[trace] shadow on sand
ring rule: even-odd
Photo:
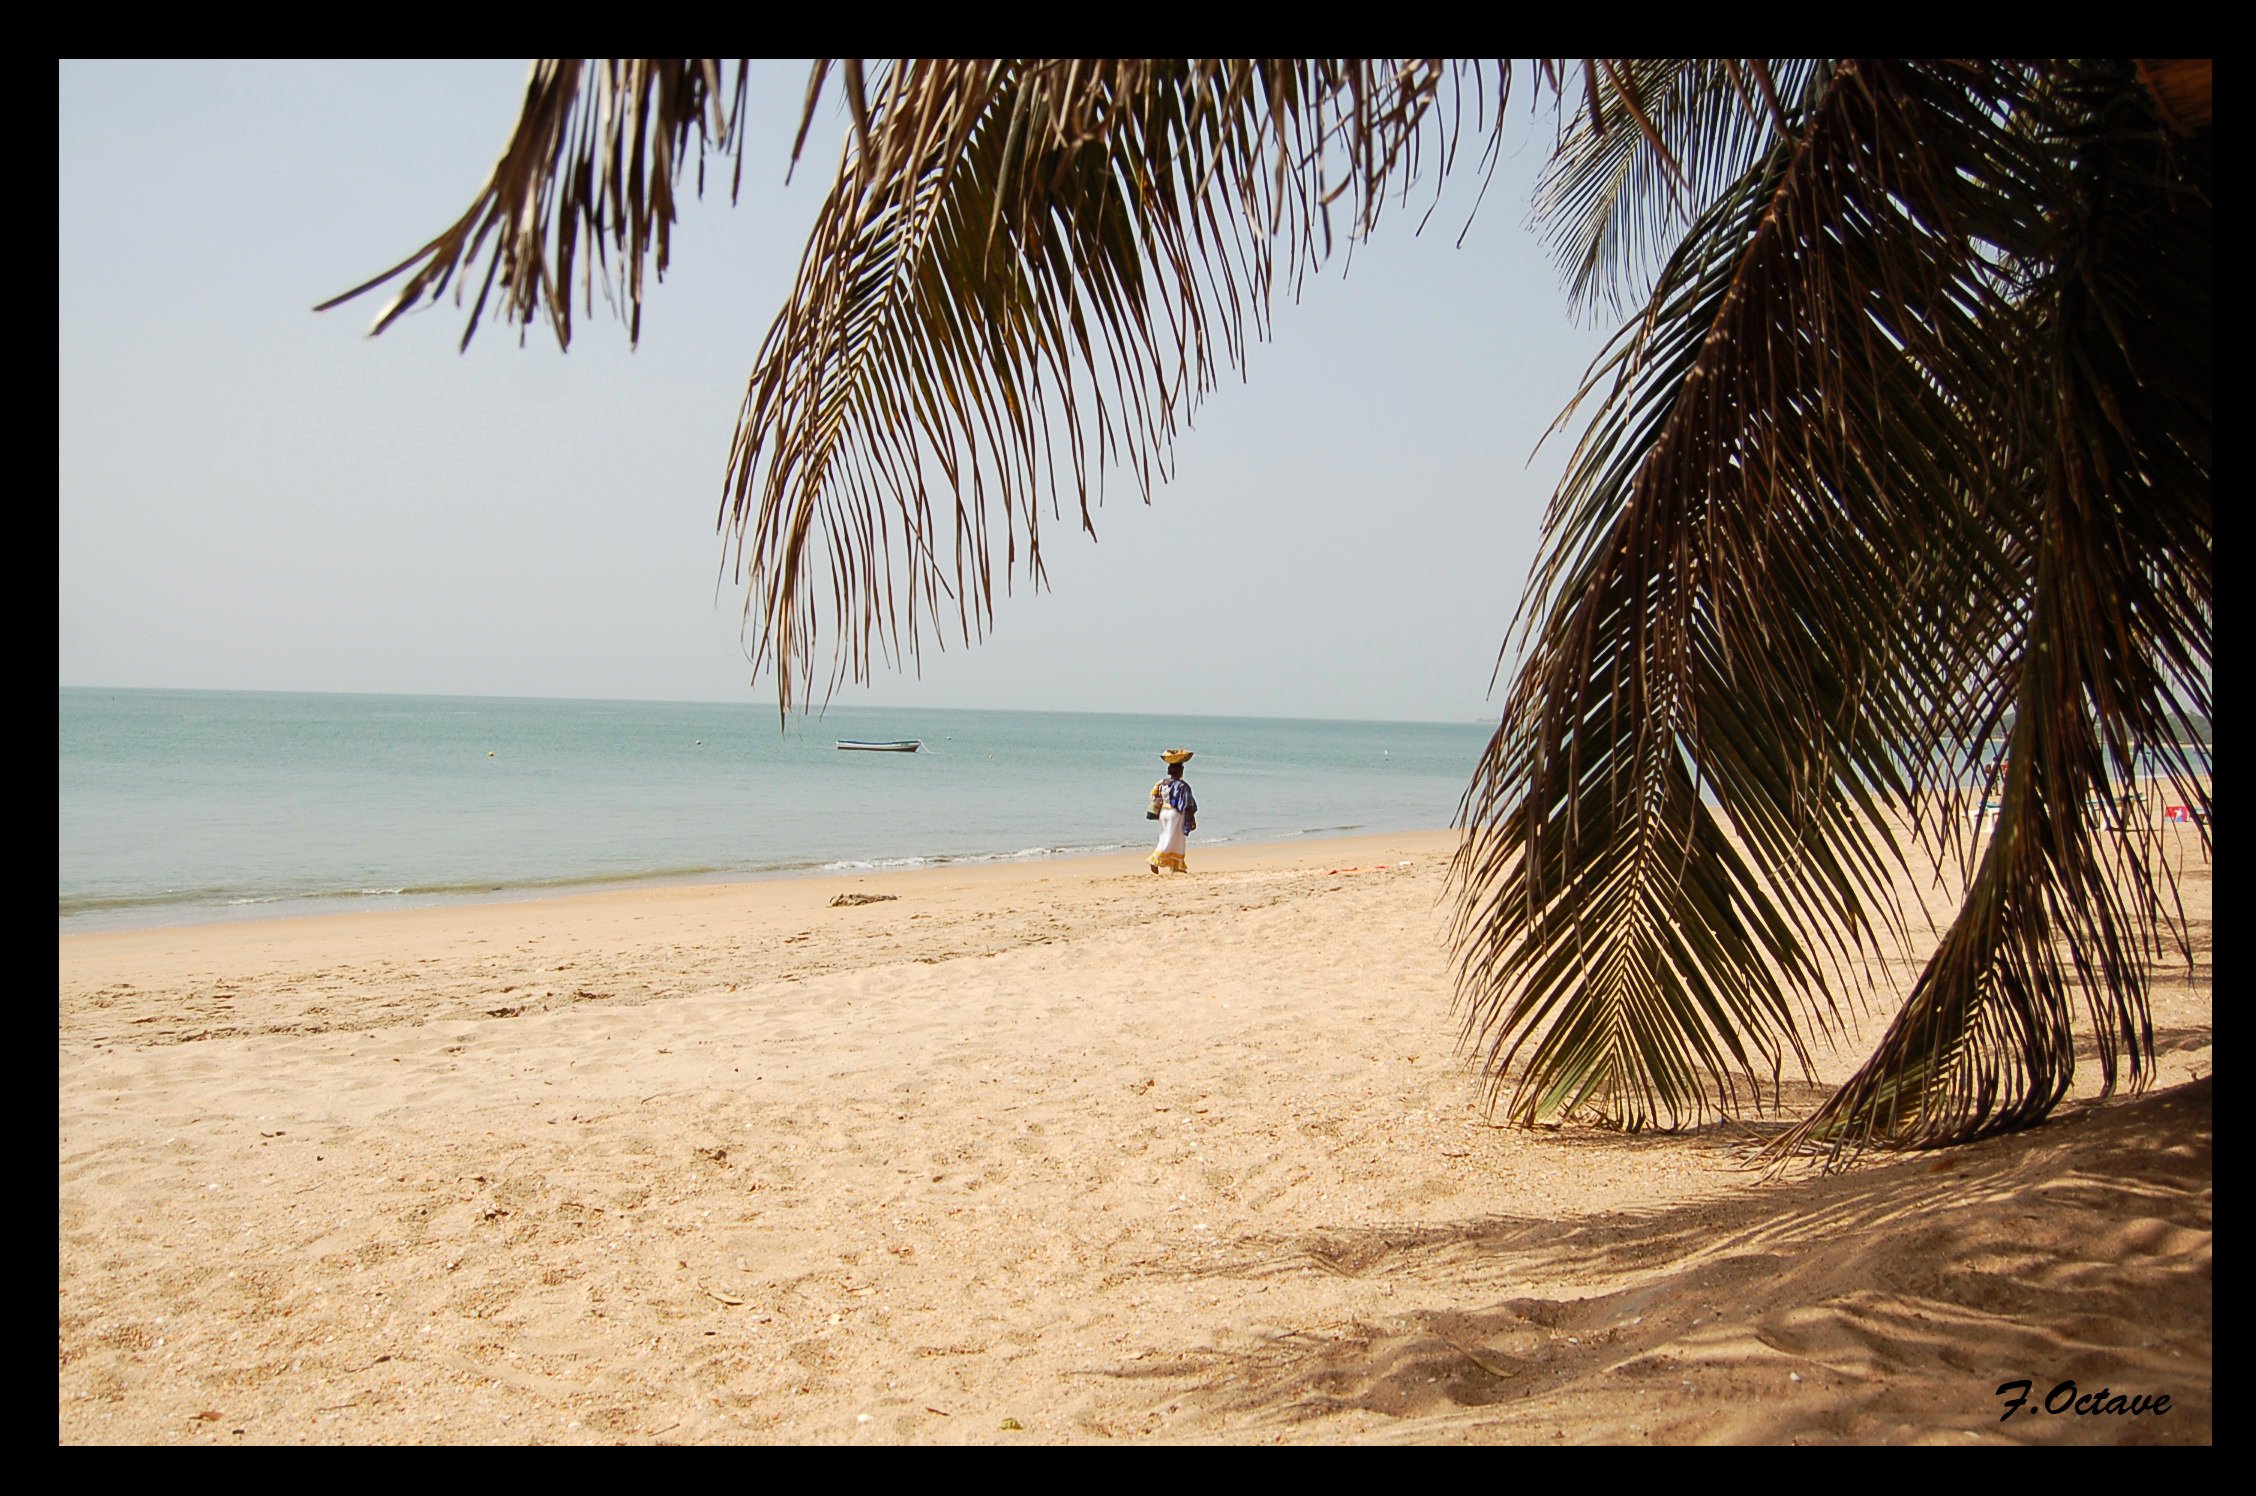
[[[2030,1133],[1863,1166],[1841,1176],[1750,1177],[1741,1197],[1560,1223],[1504,1213],[1445,1225],[1242,1240],[1239,1256],[1208,1271],[1250,1280],[1321,1269],[1392,1286],[1403,1313],[1222,1348],[1168,1368],[1195,1381],[1193,1405],[1240,1433],[1350,1415],[1341,1433],[1368,1439],[1804,1442],[2209,1442],[2211,1399],[2211,1088],[2206,1079],[2163,1092],[2074,1109]],[[2081,1392],[2170,1395],[2166,1414],[2080,1416],[2039,1410],[2048,1392],[2071,1379]],[[2036,1394],[2011,1417],[1997,1387],[2027,1377]],[[1669,1146],[1600,1138],[1589,1146]]]

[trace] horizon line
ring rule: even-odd
[[[601,704],[632,706],[750,706],[776,710],[773,698],[764,701],[706,698],[516,695],[485,692],[312,690],[273,688],[101,685],[58,683],[59,691],[288,696]],[[1456,718],[1297,715],[1255,712],[1240,713],[1077,709],[1036,707],[966,706],[938,703],[909,705],[833,702],[792,708],[787,718],[817,721],[832,707],[878,711],[980,711],[1031,715],[1054,714],[1130,717],[1175,717],[1188,719],[1329,722],[1457,726],[1490,724],[1487,716]]]

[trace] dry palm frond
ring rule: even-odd
[[[1946,245],[1887,267],[1870,263],[1868,233],[1925,121],[1902,102],[1836,84],[1814,99],[1763,161],[1708,207],[1662,273],[1645,316],[1624,330],[1598,372],[1614,382],[1552,508],[1546,554],[1522,614],[1527,655],[1498,732],[1466,798],[1457,937],[1469,1037],[1485,1047],[1494,1080],[1532,1042],[1513,1112],[1523,1120],[1582,1106],[1626,1127],[1682,1122],[1732,1106],[1738,1084],[1806,1058],[1797,1010],[1828,1027],[1832,996],[1868,945],[1899,850],[1863,805],[1906,788],[1872,691],[1906,585],[1895,549],[1872,542],[1905,522],[1888,508],[1901,490],[1950,467],[1964,449],[1946,399],[1863,306],[1879,275],[1893,275],[1891,313],[1948,319],[1982,287],[1965,248]],[[1917,399],[1924,430],[1909,429],[1880,392]]]
[[[1609,77],[1643,104],[1645,129],[1608,127],[1594,97],[1586,97],[1563,133],[1537,185],[1533,207],[1567,273],[1569,293],[1578,304],[1596,298],[1618,311],[1631,280],[1639,283],[1630,300],[1643,300],[1643,286],[1660,251],[1680,238],[1696,210],[1746,175],[1772,148],[1789,121],[1783,100],[1799,100],[1821,68],[1808,60],[1638,60],[1610,65]]]
[[[487,181],[462,217],[408,259],[316,308],[325,311],[404,275],[408,278],[370,327],[377,334],[426,297],[436,302],[459,271],[485,254],[488,266],[460,342],[467,348],[498,282],[503,296],[495,315],[527,327],[545,311],[561,346],[569,346],[576,265],[583,304],[593,304],[596,265],[605,266],[604,292],[627,303],[631,337],[639,337],[644,265],[653,257],[660,278],[668,266],[676,187],[696,131],[700,192],[705,146],[727,149],[745,97],[746,77],[740,62],[732,107],[723,108],[722,64],[714,59],[543,59],[532,64],[519,123]]]
[[[833,75],[853,126],[791,297],[760,351],[732,451],[719,528],[736,553],[754,671],[774,666],[784,710],[810,693],[827,631],[832,682],[866,678],[873,656],[913,664],[926,638],[981,636],[1019,567],[1041,583],[1039,498],[1070,484],[1086,529],[1109,467],[1124,466],[1145,498],[1167,473],[1174,433],[1224,365],[1243,370],[1247,335],[1264,336],[1274,296],[1372,227],[1386,198],[1441,179],[1469,129],[1492,166],[1514,70],[1506,63],[1345,60],[907,60],[877,65],[851,59],[814,66],[794,158]],[[325,304],[325,309],[405,276],[374,330],[486,265],[462,340],[467,346],[498,287],[495,315],[525,327],[542,314],[568,345],[574,294],[592,304],[596,271],[639,333],[646,260],[664,272],[678,181],[697,133],[700,189],[706,147],[742,152],[743,63],[725,110],[722,63],[699,60],[544,60],[534,64],[519,122],[488,182],[463,217],[401,264]],[[1590,85],[1645,131],[1665,161],[1635,70],[1610,64]],[[1559,92],[1568,69],[1552,60],[1531,67],[1539,91]]]
[[[1823,1028],[1882,924],[1900,931],[1889,875],[1904,862],[1886,807],[1904,808],[1935,856],[1967,855],[1959,778],[2010,711],[2023,738],[2052,721],[2054,770],[2024,775],[2007,811],[2064,831],[2112,765],[2166,746],[2170,698],[2207,705],[2207,359],[2182,358],[2168,381],[2200,392],[2152,415],[2141,436],[2178,455],[2145,534],[2081,559],[2074,588],[2052,582],[2060,523],[2021,432],[2045,430],[2060,449],[2102,441],[2108,390],[2073,415],[2032,371],[2043,325],[2028,279],[2056,271],[2060,146],[2037,126],[2059,97],[2052,70],[1841,63],[1818,75],[1787,140],[1703,212],[1601,370],[1615,381],[1556,502],[1524,621],[1527,656],[1497,735],[1466,799],[1457,937],[1468,1034],[1485,1046],[1493,1079],[1524,1053],[1515,1116],[1587,1107],[1624,1126],[1687,1120],[1730,1106],[1737,1084],[1802,1052],[1797,1010]],[[2097,891],[2103,868],[2125,863],[2084,838],[2030,860],[2009,899],[1999,832],[1924,984],[1955,994],[1824,1115],[1829,1138],[1933,1141],[2027,1120],[2054,1104],[2066,1041],[2057,981],[2006,981],[2005,958],[2066,930],[2072,963],[2113,997],[2094,1006],[2111,1079],[2117,1048],[2140,1052],[2143,997],[2134,936],[2154,934],[2151,888],[2122,905]],[[2143,587],[2138,625],[2099,619],[2100,582],[2138,557],[2202,573],[2175,609]],[[2082,632],[2094,674],[2035,699],[2026,662],[2068,659],[2062,627]],[[2115,466],[2118,494],[2164,481],[2157,456]],[[2108,752],[2060,753],[2078,729]],[[1992,1106],[2001,1087],[2028,1106]]]
[[[2011,765],[1997,825],[1961,911],[1872,1058],[1821,1110],[1774,1145],[1782,1153],[1821,1143],[1838,1155],[1863,1144],[1937,1145],[2042,1119],[2066,1092],[2074,1070],[2074,1009],[2080,988],[2107,1092],[2126,1065],[2134,1087],[2149,1076],[2154,1044],[2144,988],[2170,888],[2135,830],[2110,829],[2093,805],[2152,762],[2208,820],[2209,787],[2178,742],[2184,704],[2206,719],[2212,707],[2213,529],[2210,459],[2211,271],[2207,144],[2172,141],[2130,72],[2118,65],[2069,69],[2024,103],[2020,121],[2056,171],[2032,282],[2019,297],[2021,390],[2007,435],[2030,506],[2029,618],[2016,655],[2001,664],[2015,691]]]
[[[1436,108],[1450,70],[1435,62],[990,60],[842,70],[855,130],[810,240],[790,301],[769,332],[744,401],[720,526],[737,540],[754,663],[775,665],[783,705],[814,688],[818,639],[831,636],[831,684],[865,677],[873,657],[913,663],[926,640],[981,637],[1018,568],[1042,580],[1040,495],[1071,491],[1088,531],[1108,467],[1124,467],[1145,499],[1167,474],[1174,434],[1224,365],[1243,368],[1248,334],[1263,335],[1272,300],[1335,246],[1369,231],[1386,195],[1453,151],[1463,121]]]

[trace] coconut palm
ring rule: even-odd
[[[2138,829],[2108,826],[2091,802],[2156,763],[2207,824],[2208,782],[2178,743],[2212,704],[2208,63],[1803,61],[1542,63],[987,60],[815,66],[794,158],[834,78],[853,122],[790,296],[757,355],[729,458],[721,531],[738,558],[754,665],[774,669],[783,706],[991,626],[997,581],[1042,573],[1042,503],[1070,494],[1085,526],[1106,471],[1123,469],[1146,499],[1166,477],[1177,424],[1266,328],[1276,296],[1465,157],[1492,166],[1514,86],[1556,110],[1557,144],[1535,204],[1576,298],[1628,311],[1570,408],[1592,401],[1506,656],[1518,662],[1499,725],[1461,805],[1454,930],[1465,1031],[1518,1120],[1572,1112],[1623,1127],[1685,1124],[1751,1104],[1883,978],[1877,959],[1910,935],[1890,888],[1912,863],[1957,869],[1964,897],[1871,1059],[1776,1148],[1943,1144],[2041,1120],[2064,1095],[2084,1030],[2109,1088],[2152,1072],[2145,971],[2174,922],[2174,889]],[[645,264],[663,269],[681,174],[711,149],[741,157],[746,73],[709,60],[536,64],[518,127],[485,189],[458,223],[352,295],[401,279],[377,326],[477,275],[465,345],[485,315],[569,334],[600,270],[639,328]],[[1968,783],[1999,741],[2013,764],[1987,836],[1968,830]]]

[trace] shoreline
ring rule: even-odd
[[[915,872],[1065,864],[1108,858],[1141,858],[1142,840],[1119,847],[848,859],[754,871],[719,871],[689,875],[668,871],[618,877],[599,875],[496,888],[486,891],[345,892],[279,897],[236,905],[162,905],[146,902],[122,906],[131,910],[196,908],[195,918],[143,918],[82,910],[59,916],[58,938],[233,926],[279,920],[345,918],[420,910],[463,909],[678,888],[725,887]],[[1305,832],[1286,840],[1236,842],[1228,840],[1194,843],[1194,849],[1210,859],[1226,849],[1264,857],[1287,854],[1293,848],[1402,835],[1460,835],[1458,827],[1414,828],[1371,831]],[[2143,776],[2113,791],[2120,802],[2135,794],[2144,803],[2147,830],[2163,830],[2170,780],[2159,776]],[[1995,814],[1976,788],[1965,792],[1969,819],[1979,827]]]
[[[165,931],[180,931],[308,919],[345,919],[411,912],[492,907],[697,888],[723,888],[933,872],[970,873],[992,868],[1071,864],[1107,858],[1144,862],[1148,838],[1133,845],[1104,849],[869,859],[868,865],[827,863],[754,872],[720,871],[692,876],[661,872],[623,878],[596,877],[495,889],[488,893],[418,892],[335,893],[271,899],[241,906],[206,906],[202,917],[165,923],[100,923],[59,928],[59,939]],[[1222,839],[1193,845],[1205,865],[1227,850],[1265,861],[1298,848],[1394,837],[1457,836],[1453,828],[1410,828],[1401,830],[1304,833],[1289,840],[1236,842]],[[85,917],[76,913],[58,917],[65,921]],[[138,903],[134,909],[163,907]]]

